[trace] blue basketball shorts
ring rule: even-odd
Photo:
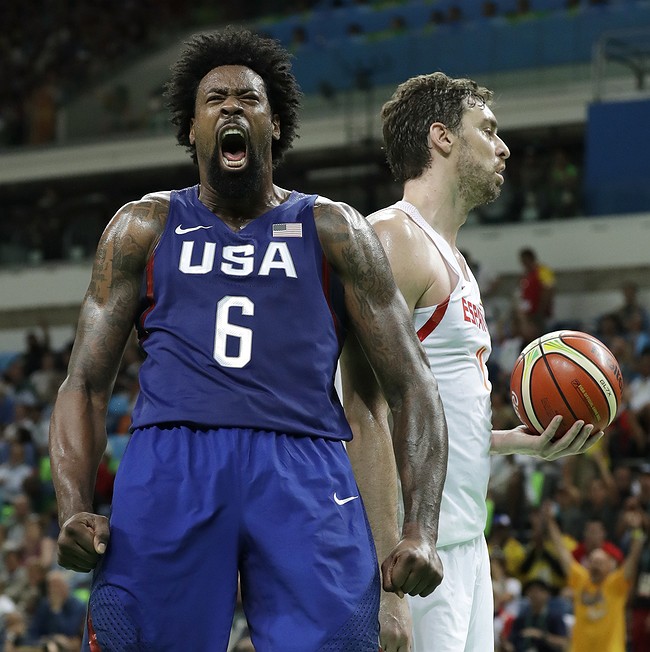
[[[365,512],[344,446],[342,442],[243,429],[195,430],[184,426],[165,428],[151,427],[134,431],[121,462],[116,479],[111,517],[111,539],[106,553],[94,573],[83,649],[98,652],[226,652],[240,575],[242,600],[256,652],[378,652],[379,573],[377,559]]]

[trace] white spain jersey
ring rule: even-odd
[[[400,200],[394,206],[405,212],[429,237],[459,280],[448,298],[439,305],[416,309],[414,313],[414,325],[428,356],[430,367],[437,381],[445,412],[449,436],[448,468],[441,506],[438,546],[442,547],[472,540],[483,533],[487,518],[486,495],[490,470],[489,452],[491,437],[491,390],[486,363],[492,347],[477,282],[468,267],[470,281],[466,280],[450,246],[422,217],[413,205]]]

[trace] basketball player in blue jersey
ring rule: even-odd
[[[437,519],[447,460],[446,424],[438,392],[378,239],[365,219],[349,206],[275,186],[272,171],[295,137],[300,96],[287,53],[274,41],[231,28],[190,38],[174,67],[166,92],[179,143],[187,147],[198,165],[199,185],[177,191],[153,193],[118,210],[100,240],[68,370],[51,418],[50,451],[60,519],[59,563],[75,571],[94,571],[83,649],[96,651],[221,652],[226,649],[240,575],[243,604],[257,652],[378,651],[380,571],[362,500],[343,444],[352,435],[334,386],[337,360],[348,329],[364,348],[391,407],[406,510],[403,534],[383,560],[383,586],[399,594],[429,595],[443,578],[436,549]],[[105,412],[123,350],[134,323],[146,356],[140,372],[140,394],[132,416],[132,435],[118,471],[110,521],[91,511],[96,470],[106,445]]]
[[[493,649],[493,601],[487,547],[483,534],[487,518],[486,499],[491,454],[528,454],[548,460],[583,452],[596,443],[603,433],[591,434],[593,427],[578,420],[559,441],[552,442],[561,418],[556,418],[541,436],[526,431],[523,426],[510,431],[491,430],[490,386],[486,363],[492,348],[477,282],[456,245],[457,234],[472,208],[495,199],[499,195],[509,150],[497,132],[497,122],[489,105],[493,93],[467,79],[451,79],[441,72],[415,77],[401,84],[382,110],[383,130],[387,160],[396,179],[404,184],[402,200],[368,217],[387,253],[396,281],[410,309],[415,331],[423,344],[444,405],[449,437],[448,468],[440,511],[438,549],[445,571],[443,582],[430,596],[413,598],[402,602],[393,595],[382,593],[381,639],[384,652],[430,652],[485,652]],[[379,554],[391,549],[397,539],[396,483],[387,407],[361,349],[350,337],[342,357],[344,404],[355,436],[348,448],[368,511]]]

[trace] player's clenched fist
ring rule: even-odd
[[[432,593],[437,586],[443,581],[443,567],[435,547],[426,540],[418,536],[404,536],[382,564],[383,590],[397,593],[401,597],[405,594],[424,597]]]
[[[62,526],[58,539],[58,563],[62,566],[69,569],[82,572],[91,571],[96,565],[99,559],[105,552],[109,539],[109,523],[106,517],[86,512],[81,512],[70,517]]]

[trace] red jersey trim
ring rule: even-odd
[[[417,336],[421,342],[425,340],[441,322],[447,310],[449,304],[450,296],[448,296],[445,301],[438,305],[430,317],[417,332]]]
[[[324,296],[328,306],[333,322],[339,345],[342,345],[342,341],[341,326],[338,318],[332,306],[331,299],[331,289],[330,282],[331,268],[324,254],[322,257],[322,283]]]
[[[154,277],[153,273],[154,263],[154,256],[151,256],[147,263],[145,270],[146,278],[146,298],[149,305],[141,314],[139,321],[140,331],[142,334],[141,341],[146,339],[147,335],[145,325],[146,316],[155,308],[154,293]]]
[[[98,643],[96,634],[92,623],[92,619],[90,614],[90,610],[88,610],[87,620],[87,624],[89,643],[89,648],[90,652],[102,652],[101,648]]]

